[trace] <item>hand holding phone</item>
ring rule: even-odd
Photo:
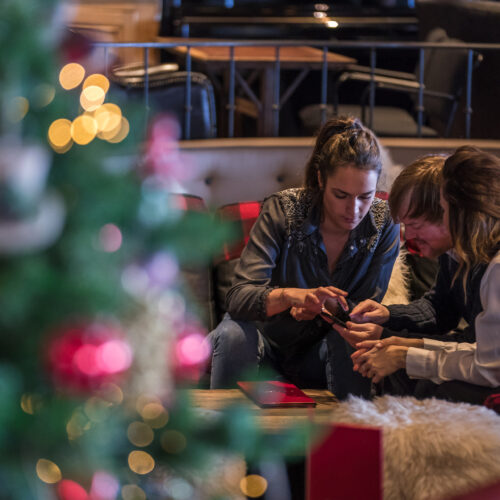
[[[332,324],[336,324],[342,326],[343,328],[347,328],[347,327],[346,323],[336,316],[334,315],[323,306],[323,307],[320,313],[321,318],[325,320],[327,323]]]

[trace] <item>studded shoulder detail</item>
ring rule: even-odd
[[[301,229],[312,205],[313,201],[313,195],[310,191],[303,188],[292,188],[277,193],[280,205],[284,213],[287,236],[289,247],[293,240],[300,241],[304,239],[305,235]]]
[[[369,239],[367,247],[369,251],[374,251],[382,234],[383,229],[390,217],[390,212],[388,204],[386,201],[376,198],[375,197],[370,209],[370,213],[374,224],[376,228],[376,233]]]

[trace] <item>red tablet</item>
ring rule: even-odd
[[[263,408],[276,407],[311,407],[316,405],[316,402],[295,385],[287,382],[274,381],[246,382],[240,381],[237,384],[243,392],[259,406]]]

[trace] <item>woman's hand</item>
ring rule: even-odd
[[[331,326],[353,347],[357,347],[360,342],[367,341],[377,341],[379,340],[383,330],[382,326],[372,323],[364,323],[360,324],[349,321],[346,324],[347,328],[334,324]]]
[[[401,369],[406,367],[406,358],[408,347],[397,345],[390,345],[379,347],[375,346],[368,350],[365,348],[359,350],[352,354],[354,365],[353,369],[365,377],[372,378],[373,382],[378,383],[385,377]]]
[[[340,307],[346,311],[349,309],[346,299],[347,293],[344,291],[332,286],[328,286],[326,287],[320,287],[312,289],[285,288],[284,297],[290,307],[301,308],[313,314],[313,317],[322,311],[321,310],[326,301],[330,304],[335,301]]]
[[[388,308],[372,300],[368,299],[357,304],[350,313],[350,318],[357,323],[365,323],[369,322],[379,324],[379,325],[385,323],[389,319],[390,315]]]
[[[295,320],[300,321],[305,321],[314,319],[315,315],[317,314],[306,309],[301,307],[297,307],[293,306],[290,310],[290,314]]]

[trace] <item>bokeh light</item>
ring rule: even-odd
[[[94,114],[95,119],[97,122],[99,135],[97,136],[100,138],[106,139],[106,134],[111,134],[110,137],[113,137],[118,131],[121,126],[122,114],[121,110],[118,105],[111,103],[105,103],[97,109]]]
[[[22,410],[26,413],[32,415],[36,413],[40,409],[42,405],[42,400],[39,395],[26,393],[21,396],[20,405]]]
[[[129,484],[123,486],[121,490],[121,495],[124,500],[146,500],[146,494],[140,487],[136,485]]]
[[[128,463],[131,470],[137,474],[141,474],[142,475],[147,474],[153,470],[155,466],[155,461],[153,457],[148,453],[143,451],[134,450],[129,454],[128,459]]]
[[[29,108],[29,102],[26,98],[21,96],[18,96],[13,98],[6,103],[5,115],[8,121],[12,123],[16,123],[21,121],[25,117],[28,112]]]
[[[36,473],[40,480],[44,482],[49,484],[53,484],[59,482],[62,478],[61,470],[55,463],[49,460],[45,459],[38,459],[36,466]]]
[[[165,426],[169,419],[169,415],[166,409],[160,404],[152,402],[148,404],[143,407],[140,413],[145,422],[151,427],[157,429]]]
[[[90,493],[90,498],[94,500],[115,500],[116,497],[120,489],[119,481],[112,475],[107,472],[103,471],[98,471],[93,475]]]
[[[57,484],[57,492],[59,500],[89,500],[89,496],[83,487],[79,484],[74,481],[70,480],[64,479]]]
[[[59,82],[63,89],[68,90],[75,88],[81,83],[85,75],[85,70],[81,64],[75,63],[67,63],[61,70],[59,74]]]
[[[87,111],[94,111],[98,109],[103,103],[105,98],[105,94],[104,90],[100,87],[95,85],[91,85],[83,89],[80,98],[80,103],[83,109]]]
[[[33,106],[37,108],[42,108],[50,104],[55,98],[56,90],[53,85],[43,83],[36,86],[33,92],[33,99],[32,97]]]
[[[110,84],[107,77],[101,74],[96,73],[88,76],[85,80],[82,87],[85,89],[91,86],[95,86],[100,87],[106,94],[109,89]]]
[[[97,392],[100,397],[105,400],[111,403],[111,404],[118,405],[122,403],[124,399],[124,395],[122,389],[116,384],[109,382],[101,384]]]
[[[64,119],[56,119],[50,126],[48,132],[48,139],[50,144],[56,151],[61,152],[65,152],[66,148],[70,148],[72,144],[71,129],[71,121]]]
[[[263,495],[267,489],[268,484],[266,479],[259,475],[254,474],[244,477],[240,482],[240,488],[243,493],[247,496],[253,498],[259,497]]]
[[[164,450],[168,453],[173,454],[177,454],[181,452],[185,449],[187,445],[187,441],[185,436],[180,432],[176,430],[171,429],[163,432],[160,439],[161,445]]]
[[[124,117],[122,117],[120,127],[116,132],[116,134],[112,136],[107,138],[106,140],[111,143],[117,143],[121,142],[128,136],[130,129],[130,125],[128,120]],[[104,133],[101,133],[99,138],[103,138]]]
[[[97,364],[101,372],[109,374],[119,373],[127,370],[131,366],[133,355],[129,344],[121,340],[116,339],[114,340],[110,340],[102,344],[97,351]]]
[[[100,321],[92,321],[88,323],[65,324],[53,333],[47,349],[47,362],[55,383],[61,387],[75,390],[96,391],[105,383],[116,382],[117,378],[131,366],[133,354],[131,347],[126,341],[122,330],[116,323]]]
[[[80,410],[75,410],[71,417],[66,426],[66,431],[68,435],[68,439],[71,441],[77,439],[83,435],[88,428],[89,420],[85,414]]]
[[[100,229],[99,234],[99,241],[101,249],[105,252],[111,253],[115,252],[121,248],[122,242],[122,234],[119,228],[115,224],[106,224]]]
[[[136,421],[137,422],[133,422],[128,426],[127,433],[128,438],[133,445],[140,447],[148,446],[152,442],[154,438],[154,433],[151,427],[145,423]]]
[[[197,365],[205,361],[208,357],[210,353],[210,347],[205,336],[199,333],[191,333],[178,340],[175,349],[177,360],[180,365],[186,365],[188,366]]]
[[[178,500],[191,500],[194,496],[193,486],[189,482],[184,479],[179,477],[176,477],[169,480],[166,485],[167,491],[169,492],[169,496]]]
[[[85,145],[91,142],[96,136],[98,128],[97,121],[91,116],[87,114],[84,114],[79,116],[72,121],[71,128],[71,137],[73,138],[74,142],[81,145]]]
[[[96,397],[91,397],[85,402],[84,409],[85,415],[93,422],[101,422],[105,420],[109,415],[109,410],[111,406],[111,403],[100,398]]]

